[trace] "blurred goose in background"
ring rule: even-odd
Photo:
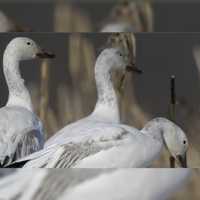
[[[14,22],[14,20],[13,20],[7,16],[6,16],[4,12],[0,10],[0,32],[26,32],[31,31],[31,29],[27,27],[20,26],[20,25]]]
[[[12,162],[29,154],[39,150],[43,147],[44,141],[43,136],[42,125],[40,121],[34,113],[32,104],[29,92],[24,84],[24,80],[21,78],[19,66],[21,61],[35,59],[36,57],[45,58],[50,58],[54,57],[53,54],[44,51],[32,40],[28,38],[22,37],[18,37],[11,40],[7,46],[4,52],[3,59],[3,69],[8,88],[9,93],[8,100],[5,106],[0,109],[0,165],[3,166]]]
[[[112,9],[110,17],[101,29],[101,32],[146,32],[153,31],[153,11],[149,2],[144,1],[138,2],[127,0],[122,0]]]
[[[12,199],[21,200],[27,199],[32,200],[34,199],[41,200],[45,199],[52,200],[108,200],[112,199],[117,200],[121,199],[126,200],[140,199],[141,200],[165,200],[171,198],[177,192],[185,186],[187,182],[189,182],[192,173],[191,169],[118,169],[108,170],[96,169],[98,170],[90,169],[75,169],[61,170],[35,169],[29,170],[22,169],[0,180],[0,198],[10,200]]]

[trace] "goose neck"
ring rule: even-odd
[[[97,116],[101,117],[107,121],[112,122],[116,122],[117,124],[120,120],[117,96],[113,86],[111,74],[111,69],[102,62],[97,62],[95,66],[95,76],[97,91],[97,101],[93,114],[95,114]]]
[[[31,111],[32,111],[32,104],[29,92],[24,84],[24,81],[21,76],[19,66],[19,59],[15,55],[7,53],[5,53],[3,59],[3,69],[5,77],[8,87],[9,94],[8,99],[7,106],[19,106],[24,107]]]

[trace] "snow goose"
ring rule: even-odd
[[[190,179],[192,174],[192,169],[115,169],[111,170],[91,169],[74,169],[62,170],[34,169],[30,170],[20,169],[15,173],[0,180],[0,198],[9,200],[14,199],[19,200],[23,200],[27,199],[31,200],[35,199],[40,200],[46,199],[51,200],[80,200],[91,200],[95,199],[108,200],[112,199],[117,200],[121,199],[126,200],[138,199],[143,200],[159,200],[168,199],[185,186]]]
[[[144,128],[140,131],[132,127],[122,124],[106,123],[96,122],[92,127],[88,127],[84,130],[81,130],[82,135],[78,137],[66,137],[63,143],[55,144],[45,148],[31,155],[10,165],[9,167],[20,167],[25,164],[25,168],[34,168],[38,167],[53,168],[112,168],[147,167],[151,166],[154,161],[158,159],[164,147],[169,151],[170,157],[182,167],[187,167],[186,154],[188,147],[188,141],[184,132],[174,123],[164,118],[155,118],[146,124]]]
[[[20,71],[19,67],[20,61],[33,59],[37,57],[44,58],[50,58],[54,57],[53,54],[48,53],[43,50],[32,40],[28,38],[22,37],[18,37],[11,40],[7,46],[4,52],[3,59],[3,69],[9,92],[8,100],[6,105],[0,109],[0,165],[2,166],[36,151],[40,150],[43,146],[44,141],[43,136],[42,125],[40,121],[34,113],[30,96],[29,92],[24,84],[24,80],[21,78]]]
[[[114,89],[112,81],[112,75],[114,71],[120,71],[123,73],[126,71],[132,71],[138,73],[142,73],[142,71],[135,66],[134,61],[130,61],[129,57],[127,53],[124,49],[116,47],[110,47],[112,48],[107,48],[102,51],[98,57],[95,66],[95,76],[97,91],[97,102],[93,111],[90,115],[84,118],[66,126],[59,131],[45,143],[45,147],[49,146],[56,143],[65,143],[65,139],[69,137],[83,136],[82,131],[86,132],[92,130],[97,127],[98,127],[97,123],[101,122],[110,123],[119,123],[120,121],[119,107],[118,102],[117,95]]]

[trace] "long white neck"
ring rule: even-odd
[[[29,92],[24,84],[24,80],[22,78],[20,74],[19,63],[19,59],[15,55],[8,51],[5,51],[3,59],[3,67],[4,73],[8,87],[9,92],[8,101],[6,105],[7,106],[19,106],[24,107],[31,111],[33,110],[33,108],[30,95]]]
[[[97,102],[94,110],[92,114],[93,117],[95,117],[100,120],[107,122],[115,123],[119,123],[120,122],[120,118],[118,102],[117,96],[113,86],[111,74],[109,66],[105,65],[107,64],[101,60],[97,60],[95,67],[95,77],[97,89]]]

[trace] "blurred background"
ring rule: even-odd
[[[91,32],[89,31],[97,32],[102,31],[106,26],[115,23],[119,24],[123,23],[130,28],[128,30],[138,31],[136,32],[144,31],[167,32],[196,32],[200,31],[200,23],[198,19],[200,18],[200,2],[197,0],[116,0],[102,1],[98,0],[94,1],[90,0],[45,0],[41,1],[25,0],[0,0],[0,10],[13,22],[23,27],[27,27],[32,31],[43,31],[74,32],[80,31],[81,32]],[[0,17],[0,31],[5,31],[5,29],[1,29],[1,15]],[[11,28],[12,32],[16,29]]]

